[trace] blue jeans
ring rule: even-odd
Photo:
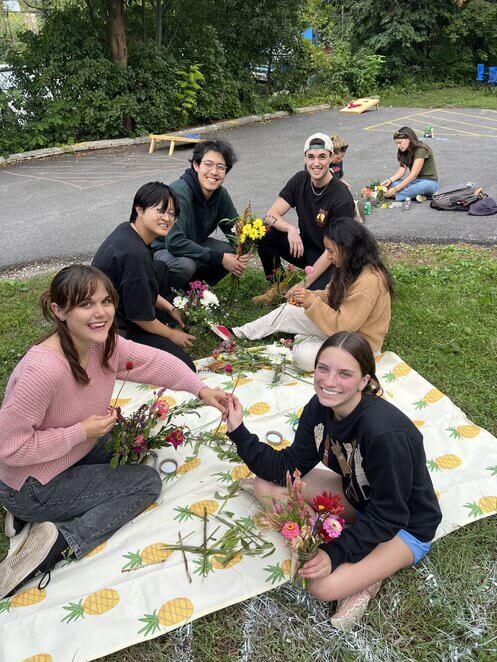
[[[407,186],[396,194],[396,201],[403,201],[407,198],[415,199],[417,195],[425,195],[430,197],[439,190],[439,181],[428,179],[415,179]],[[400,184],[404,180],[399,180],[392,182],[391,187],[394,187]]]
[[[120,466],[113,470],[108,464],[113,453],[105,450],[105,441],[103,437],[90,452],[77,463],[56,476],[44,486],[32,476],[28,478],[20,490],[13,489],[0,481],[0,503],[16,517],[29,522],[60,522],[59,529],[79,560],[155,501],[161,491],[162,482],[156,470],[149,466],[137,464]]]

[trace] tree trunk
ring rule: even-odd
[[[157,46],[161,46],[162,41],[163,23],[163,9],[162,0],[155,0],[155,13],[156,23],[155,40]]]
[[[109,26],[109,34],[112,60],[126,69],[128,61],[128,55],[125,26],[124,9],[124,0],[107,0],[107,10]]]

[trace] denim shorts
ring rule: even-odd
[[[423,542],[419,540],[411,534],[402,528],[398,533],[398,535],[406,544],[409,548],[413,554],[414,558],[414,565],[421,561],[423,557],[427,555],[430,550],[432,543],[430,542]]]

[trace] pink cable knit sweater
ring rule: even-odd
[[[33,346],[12,372],[0,412],[0,480],[18,491],[30,475],[45,484],[86,455],[95,444],[95,440],[87,440],[82,421],[93,415],[104,415],[110,402],[116,378],[152,384],[176,390],[188,391],[196,396],[205,385],[183,362],[168,353],[118,337],[115,351],[109,362],[110,371],[103,370],[101,364],[104,344],[91,345],[87,373],[91,381],[88,386],[82,386],[75,381],[65,357],[54,348],[43,345]],[[127,373],[125,366],[130,360],[134,367]]]

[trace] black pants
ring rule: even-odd
[[[308,249],[304,246],[304,255],[299,258],[295,257],[290,254],[290,249],[287,233],[271,228],[267,234],[258,242],[258,251],[267,280],[271,282],[274,279],[273,272],[281,268],[281,258],[294,265],[299,268],[303,268],[308,265],[313,265],[321,254]],[[331,266],[308,288],[312,290],[324,289],[329,283],[331,278],[333,267]]]

